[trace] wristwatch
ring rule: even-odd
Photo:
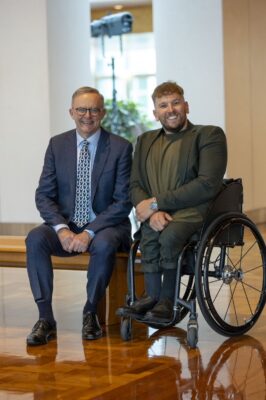
[[[152,202],[150,204],[150,209],[156,211],[158,210],[158,204],[156,198],[154,198],[156,197],[152,198]]]

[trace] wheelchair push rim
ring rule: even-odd
[[[266,299],[266,253],[264,240],[254,223],[241,213],[227,213],[213,221],[205,232],[199,245],[195,270],[195,280],[197,299],[203,315],[208,323],[216,332],[228,336],[234,336],[243,334],[253,327],[263,309]]]

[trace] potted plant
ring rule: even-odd
[[[133,143],[136,141],[137,136],[146,130],[153,128],[153,123],[139,110],[138,106],[135,102],[128,100],[120,100],[113,104],[113,100],[109,99],[105,101],[105,107],[107,111],[102,123],[102,126],[107,130],[117,134],[127,139]]]

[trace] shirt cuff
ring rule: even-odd
[[[60,224],[53,226],[53,230],[54,229],[56,233],[60,230],[64,228],[69,229],[68,225],[64,224]]]
[[[84,230],[87,232],[88,232],[92,239],[94,238],[95,234],[92,230],[86,229]]]

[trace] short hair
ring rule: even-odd
[[[104,96],[96,89],[92,87],[84,86],[79,88],[73,93],[72,98],[72,105],[73,103],[75,98],[80,95],[82,94],[89,93],[94,93],[98,95],[101,99],[104,105]]]
[[[165,95],[174,94],[172,93],[177,93],[182,96],[184,95],[184,91],[182,87],[177,84],[176,82],[172,81],[166,81],[168,82],[164,82],[156,87],[152,95],[152,99],[155,104],[155,98],[159,98]]]

